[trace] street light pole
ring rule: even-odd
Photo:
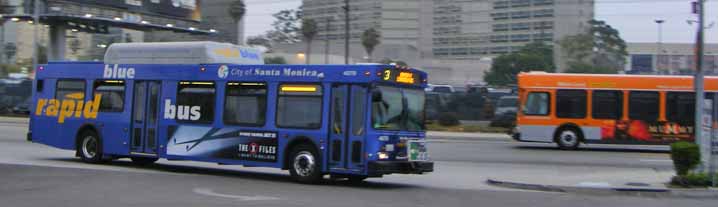
[[[345,64],[349,64],[349,54],[350,50],[349,46],[350,38],[350,9],[349,0],[345,0],[345,6],[343,6],[343,8],[345,12]]]
[[[662,72],[658,66],[659,66],[660,61],[658,60],[663,50],[662,41],[662,25],[665,21],[666,20],[658,19],[654,21],[657,23],[658,27],[658,31],[657,50],[655,60],[655,66],[656,72]],[[668,72],[670,73],[670,68]]]
[[[703,63],[704,32],[704,4],[705,0],[698,0],[693,3],[693,12],[698,14],[698,23],[697,21],[698,28],[695,46],[695,63],[694,86],[696,95],[695,102],[695,120],[694,125],[695,129],[695,142],[700,146],[701,156],[701,163],[700,169],[704,172],[708,170],[708,156],[710,156],[709,147],[707,148],[711,143],[710,138],[704,136],[703,126],[704,90]]]
[[[33,0],[33,40],[32,57],[33,55],[32,62],[32,69],[29,71],[35,71],[38,67],[39,62],[38,59],[39,53],[38,49],[39,45],[38,40],[39,42],[39,29],[38,25],[40,25],[39,10],[40,10],[39,1],[37,0]]]

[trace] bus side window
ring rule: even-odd
[[[86,84],[84,80],[58,80],[56,85],[55,98],[59,100],[66,99],[85,100],[85,90]],[[73,111],[77,111],[79,108],[74,107]]]
[[[212,123],[214,119],[215,103],[215,95],[216,91],[214,82],[190,82],[182,81],[179,85],[177,93],[177,108],[176,115],[178,122]]]
[[[102,81],[95,81],[93,89],[93,96],[100,94],[101,98],[99,110],[101,112],[121,112],[124,110],[125,88],[125,82],[121,80],[104,80]]]
[[[81,80],[58,80],[56,89],[55,94],[55,99],[74,99],[79,98],[84,100],[85,90],[85,81]]]
[[[595,119],[609,119],[616,120],[620,119],[623,115],[623,93],[620,91],[603,91],[597,90],[592,92],[592,117]]]
[[[694,119],[695,115],[695,93],[691,92],[668,92],[666,95],[666,118],[669,122],[673,122],[687,124],[693,124]]]
[[[659,116],[659,106],[660,108],[659,94],[658,92],[638,91],[630,91],[629,96],[629,119],[634,120],[653,121],[657,121]]]
[[[560,118],[586,118],[587,98],[587,94],[585,90],[557,90],[556,95],[556,116]]]
[[[266,118],[267,96],[267,85],[263,83],[239,83],[231,82],[227,84],[226,91],[225,106],[223,118],[225,123],[228,124],[254,126],[264,126]]]
[[[277,101],[276,126],[283,128],[318,129],[321,128],[323,99],[322,97],[323,93],[321,85],[311,84],[304,84],[300,85],[288,84],[281,84],[279,88],[280,92]]]
[[[39,79],[37,80],[36,81],[36,92],[42,92],[44,87],[44,80],[40,79]]]
[[[540,116],[544,116],[549,114],[549,108],[550,104],[549,93],[545,92],[530,92],[527,97],[526,102],[523,108],[523,114],[525,115]]]

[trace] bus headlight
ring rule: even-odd
[[[378,155],[378,159],[382,160],[387,159],[389,158],[389,154],[385,152],[378,152],[377,155]]]

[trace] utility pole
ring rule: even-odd
[[[349,64],[349,58],[350,48],[349,44],[351,35],[350,34],[350,9],[349,0],[345,0],[345,6],[343,6],[343,8],[345,12],[345,64]]]
[[[325,33],[325,64],[329,64],[330,42],[329,33],[331,21],[332,21],[332,17],[328,17],[326,18]]]
[[[656,19],[655,22],[657,23],[658,27],[658,31],[657,50],[656,55],[654,60],[655,64],[654,63],[655,68],[654,68],[659,75],[661,71],[662,72],[658,66],[660,62],[659,60],[658,60],[663,50],[662,41],[662,24],[666,21],[661,19]],[[669,73],[670,75],[670,71],[668,71]]]
[[[695,46],[695,67],[694,84],[696,96],[695,101],[695,129],[695,143],[700,146],[701,158],[701,163],[700,167],[701,171],[706,172],[709,168],[710,163],[709,162],[711,140],[711,136],[705,136],[703,119],[704,99],[704,84],[703,69],[704,25],[704,6],[705,0],[698,0],[693,3],[693,13],[698,14],[698,23],[697,21],[698,28]]]

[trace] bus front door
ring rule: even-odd
[[[130,153],[135,155],[152,156],[157,156],[157,132],[159,115],[160,89],[161,83],[158,81],[135,81],[134,87],[132,111],[132,136]]]
[[[364,168],[364,148],[366,105],[367,90],[365,86],[344,84],[337,84],[332,86],[331,98],[329,156],[329,167],[331,172],[338,173],[360,173]]]

